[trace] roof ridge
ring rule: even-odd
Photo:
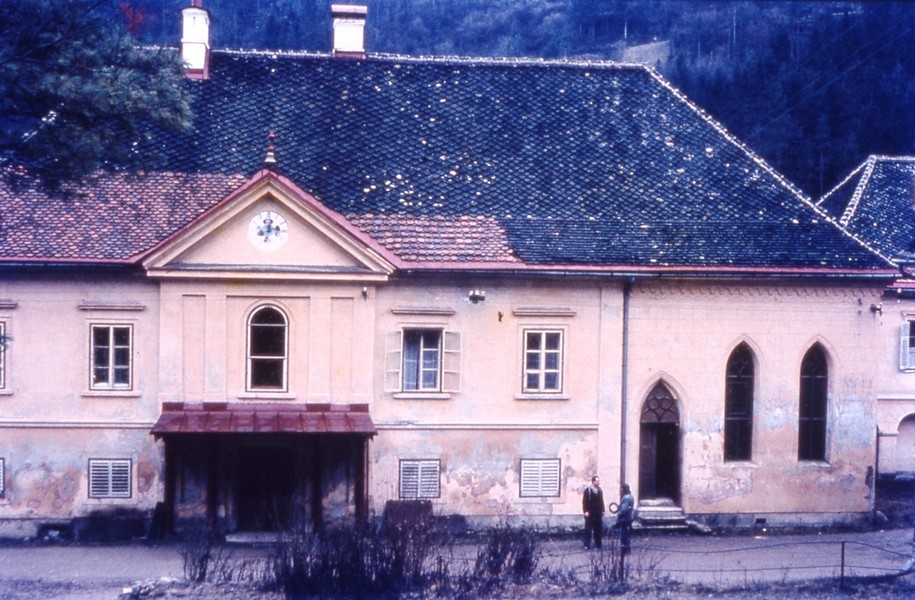
[[[653,68],[649,66],[644,66],[645,70],[665,88],[719,132],[723,137],[743,152],[754,162],[780,183],[800,201],[841,234],[847,237],[885,261],[890,265],[895,267],[897,263],[882,253],[835,221],[829,214],[815,203],[804,193],[785,177],[775,170],[760,156],[753,151],[744,143],[728,131],[726,127],[700,107],[694,103],[683,93]]]
[[[644,70],[651,68],[645,64],[611,60],[577,59],[551,59],[532,57],[497,57],[449,55],[408,55],[393,53],[369,53],[359,61],[398,62],[428,64],[455,64],[471,66],[511,66],[595,68]],[[337,60],[331,53],[306,50],[276,50],[229,48],[212,49],[213,53],[241,56],[284,58],[317,58]]]
[[[864,165],[864,171],[855,188],[855,190],[850,199],[848,204],[838,222],[843,228],[847,226],[851,219],[854,215],[860,202],[860,200],[872,174],[876,163],[876,156],[870,155]]]
[[[754,152],[743,142],[731,133],[725,126],[703,109],[690,100],[687,96],[652,67],[647,65],[640,65],[665,88],[714,128],[727,140],[744,153],[754,162],[780,183],[801,201],[823,216],[828,216],[817,208],[810,198],[783,175],[770,166],[763,158]]]
[[[853,178],[857,175],[860,170],[867,164],[867,159],[853,169],[841,182],[837,184],[819,199],[816,204],[819,206],[823,204],[827,199],[835,193]]]

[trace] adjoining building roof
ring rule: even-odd
[[[821,208],[833,215],[840,225],[888,257],[896,258],[908,253],[910,259],[915,250],[915,157],[870,156],[842,182],[822,198],[818,203]]]
[[[195,115],[193,132],[154,139],[154,151],[164,157],[154,172],[139,176],[103,175],[76,195],[81,201],[45,197],[35,190],[0,189],[3,230],[0,239],[0,259],[29,258],[129,261],[200,216],[262,166],[268,133],[275,134],[277,171],[419,269],[429,262],[461,269],[461,264],[512,263],[523,266],[679,268],[874,270],[891,268],[890,262],[838,228],[802,194],[648,67],[615,64],[371,56],[358,60],[313,54],[215,51],[211,56],[209,80],[189,80]]]

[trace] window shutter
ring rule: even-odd
[[[520,493],[521,497],[558,497],[560,493],[560,461],[556,459],[521,459],[521,486]]]
[[[402,390],[401,383],[402,351],[403,338],[402,331],[388,332],[385,336],[385,369],[384,388],[386,392],[396,392]]]
[[[438,461],[424,461],[420,463],[419,492],[421,498],[438,498],[440,494],[439,486],[440,482],[440,471]]]
[[[405,460],[400,462],[400,483],[399,498],[404,499],[437,498],[440,494],[440,465],[438,460]]]
[[[89,491],[90,497],[107,497],[109,487],[108,482],[108,463],[101,461],[90,461],[89,484],[90,489]]]
[[[131,493],[130,479],[131,475],[131,465],[129,460],[91,460],[89,466],[89,495],[93,498],[129,498]]]
[[[5,492],[5,460],[0,458],[0,497],[3,497]]]
[[[910,337],[911,321],[905,321],[900,328],[900,342],[899,365],[899,370],[906,370],[912,368],[912,362],[909,341]]]
[[[126,461],[113,461],[111,465],[111,497],[126,498],[130,498],[130,463]]]
[[[402,499],[414,499],[418,497],[419,483],[419,462],[402,461],[400,464],[400,488],[399,497]]]
[[[452,331],[445,331],[443,342],[443,391],[450,392],[459,392],[461,384],[460,361],[461,363],[461,340],[460,333]]]

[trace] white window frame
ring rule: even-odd
[[[400,499],[410,500],[433,499],[439,498],[441,493],[441,464],[439,459],[400,459],[399,464],[399,472],[398,495]]]
[[[557,458],[520,458],[519,496],[523,498],[555,498],[560,496],[561,490],[561,460]]]
[[[5,498],[5,458],[0,458],[0,498]]]
[[[251,311],[246,324],[246,392],[253,392],[284,393],[288,391],[289,350],[290,328],[289,318],[285,310],[273,304],[264,304]],[[264,355],[254,355],[252,351],[252,326],[266,327],[266,324],[256,324],[252,323],[257,314],[268,309],[274,310],[283,317],[283,324],[274,326],[283,328],[283,351],[282,356]],[[255,386],[252,377],[254,362],[260,360],[277,360],[281,360],[282,364],[281,384],[279,387],[273,386]]]
[[[443,330],[434,328],[408,328],[403,331],[403,364],[401,374],[401,382],[402,390],[406,392],[424,392],[428,391],[437,392],[442,390]],[[411,359],[412,352],[408,352],[408,345],[415,351],[416,364],[408,369],[408,363]],[[430,384],[426,383],[428,375],[435,380]],[[407,377],[408,371],[413,373],[409,381]],[[415,341],[408,339],[415,337]],[[416,347],[412,348],[415,342]]]
[[[89,328],[90,346],[90,371],[89,376],[91,390],[133,390],[134,342],[134,336],[133,325],[122,323],[91,323]],[[107,339],[108,357],[105,364],[99,364],[96,360],[96,352],[101,347],[96,345],[96,330],[107,330]],[[115,343],[115,330],[126,330],[128,334],[128,342],[126,346],[127,355],[127,362],[126,366],[118,364],[118,350],[124,350],[125,346]],[[96,373],[99,368],[108,370],[108,379],[101,381],[96,381]],[[127,382],[116,382],[115,372],[126,370]]]
[[[563,390],[564,348],[565,335],[563,329],[547,328],[524,328],[522,332],[523,355],[522,360],[522,393],[527,394],[561,394]],[[557,335],[559,341],[557,349],[547,348],[546,340],[548,335]],[[540,341],[537,348],[533,348],[528,345],[530,335],[538,335]],[[546,380],[549,375],[556,375],[556,385],[552,387],[547,387]],[[548,359],[551,355],[556,357],[556,367],[547,367]],[[530,357],[536,357],[538,366],[533,368],[528,365]],[[537,384],[533,386],[528,385],[530,377],[536,377]]]
[[[904,315],[905,320],[901,326],[900,331],[899,364],[899,370],[909,372],[915,372],[915,319],[910,315]]]
[[[88,468],[88,490],[89,498],[96,499],[128,499],[132,497],[132,478],[133,472],[131,459],[89,459]]]
[[[0,321],[0,341],[3,341],[0,344],[0,390],[7,390],[7,345],[8,339],[6,339],[7,331],[7,325],[5,321]]]
[[[438,326],[410,325],[399,330],[387,333],[385,341],[385,392],[394,393],[396,397],[410,398],[415,396],[448,398],[451,393],[459,392],[461,384],[461,334]],[[440,331],[437,370],[438,368],[437,386],[416,389],[408,388],[404,385],[405,333],[418,331]]]

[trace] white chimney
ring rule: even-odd
[[[210,15],[208,11],[202,7],[202,0],[191,0],[191,5],[182,9],[182,23],[181,56],[186,68],[187,77],[204,79],[208,78],[210,47],[209,37]]]
[[[331,10],[333,21],[334,34],[333,53],[337,55],[360,57],[365,57],[364,31],[367,15],[367,6],[361,5],[331,4]]]

